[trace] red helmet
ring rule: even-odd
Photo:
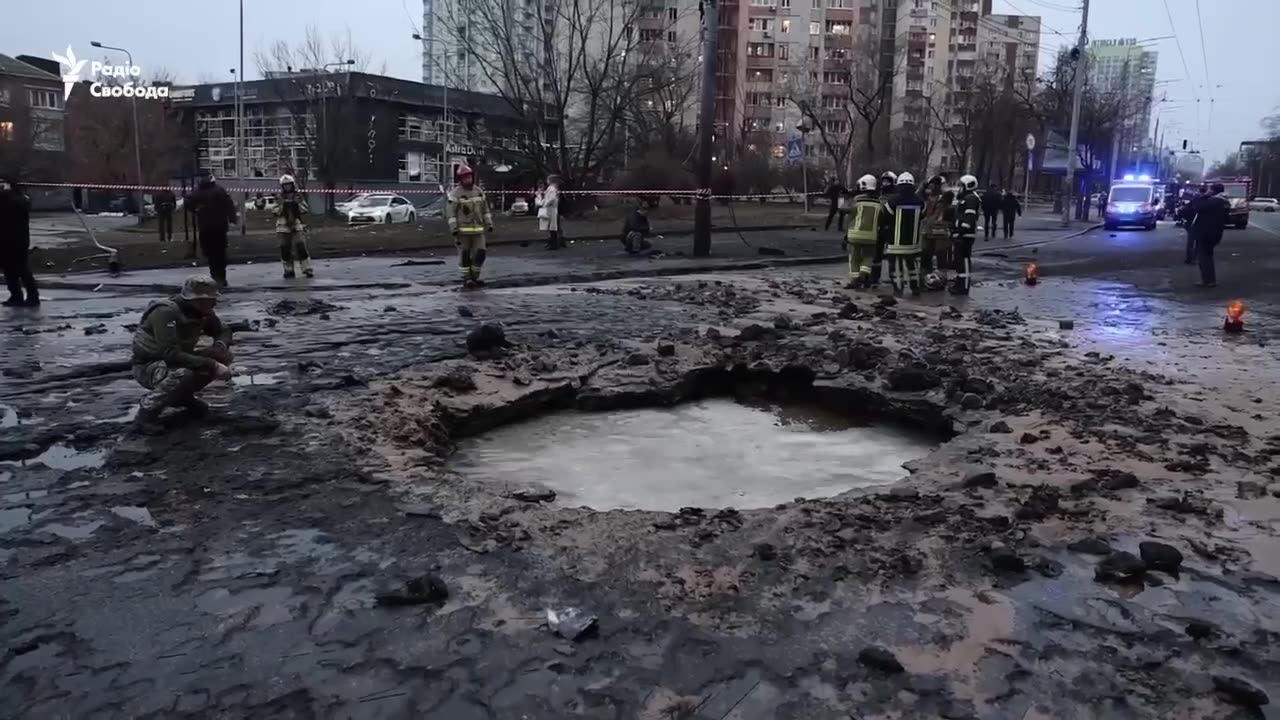
[[[467,164],[459,164],[455,172],[455,180],[460,182],[465,177],[469,176],[474,180],[474,172]]]

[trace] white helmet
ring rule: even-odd
[[[285,174],[280,177],[279,184],[282,186],[290,184],[296,184],[294,179],[292,175]]]
[[[926,276],[925,283],[926,287],[933,289],[941,289],[944,285],[941,276],[936,272],[931,272]]]
[[[971,191],[976,190],[978,185],[978,181],[976,177],[972,175],[966,174],[960,178],[959,185],[961,189]]]
[[[858,179],[856,183],[857,189],[863,191],[871,191],[875,189],[877,185],[877,180],[873,175],[867,174]]]
[[[896,185],[914,185],[915,181],[913,175],[908,172],[904,172],[897,176],[896,181]]]

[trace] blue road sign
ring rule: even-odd
[[[803,139],[799,138],[788,140],[786,153],[787,161],[792,163],[801,161],[804,155]]]

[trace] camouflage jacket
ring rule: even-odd
[[[232,335],[215,314],[202,315],[188,302],[176,296],[151,303],[145,311],[133,337],[132,352],[132,364],[144,364],[161,361],[172,367],[195,369],[212,369],[216,360],[195,353],[196,346],[203,335],[213,337],[216,344],[229,347]]]

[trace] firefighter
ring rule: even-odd
[[[922,251],[921,223],[924,205],[916,189],[914,178],[908,171],[896,176],[895,190],[882,201],[883,212],[879,218],[879,225],[884,255],[889,262],[889,271],[895,294],[900,294],[908,287],[913,295],[920,294],[920,274],[919,263]]]
[[[924,215],[923,222],[924,252],[922,258],[922,273],[925,277],[924,286],[926,290],[942,290],[946,285],[946,274],[951,261],[951,206],[954,201],[953,193],[943,190],[945,179],[942,175],[936,175],[927,182],[924,192]]]
[[[856,183],[857,193],[853,200],[846,238],[849,268],[849,279],[848,288],[867,288],[872,280],[872,264],[878,242],[879,215],[881,207],[876,178],[869,174],[858,179]]]
[[[297,193],[295,181],[291,175],[286,174],[280,177],[280,191],[277,195],[276,206],[273,211],[277,218],[275,227],[280,243],[280,250],[284,279],[296,278],[294,258],[295,251],[303,274],[308,278],[315,277],[308,251],[305,234],[306,228],[303,218],[309,209],[305,199]]]
[[[457,174],[459,184],[449,192],[447,216],[449,227],[459,251],[459,267],[462,273],[464,287],[474,287],[480,284],[479,276],[487,254],[485,232],[493,230],[493,218],[483,191],[476,186],[474,171],[466,165],[461,165]]]
[[[973,175],[964,175],[959,182],[960,192],[956,199],[952,244],[952,252],[953,268],[956,274],[950,289],[951,294],[968,295],[971,285],[971,254],[975,239],[981,205],[980,199],[976,192],[978,181]]]
[[[879,235],[873,262],[871,285],[875,286],[879,285],[882,273],[882,267],[884,260],[884,235]],[[883,208],[883,201],[892,194],[896,183],[897,175],[891,171],[885,171],[879,178],[878,194]]]

